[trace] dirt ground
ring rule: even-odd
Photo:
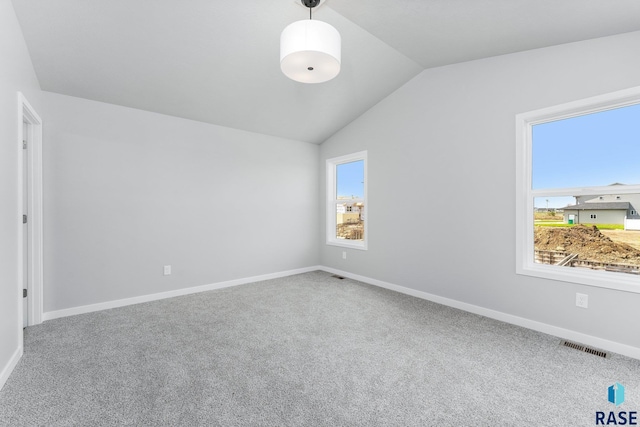
[[[600,230],[602,234],[608,237],[615,242],[620,243],[625,243],[639,250],[640,250],[640,231],[611,230]]]
[[[608,230],[604,233],[594,226],[577,225],[570,228],[548,227],[535,227],[534,236],[534,244],[536,249],[558,251],[578,254],[580,259],[631,265],[640,265],[640,232],[633,232],[621,230]]]
[[[337,224],[337,237],[349,240],[362,240],[364,232],[364,223],[361,221],[354,223],[349,223]]]

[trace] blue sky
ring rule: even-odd
[[[604,186],[617,182],[625,184],[640,184],[640,104],[537,125],[533,126],[533,189],[594,186]],[[574,198],[549,198],[549,207],[560,207],[573,202]],[[546,207],[546,198],[537,198],[535,202],[536,207]]]
[[[337,185],[337,197],[347,197],[364,198],[364,160],[347,163],[336,165]]]

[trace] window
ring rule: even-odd
[[[326,164],[327,168],[327,244],[365,250],[367,249],[367,205],[366,201],[367,187],[366,177],[367,173],[367,151],[352,154],[327,160]]]
[[[640,201],[640,172],[636,165],[640,154],[640,87],[521,114],[516,117],[517,134],[516,221],[516,273],[551,279],[640,293],[640,238],[622,228],[628,225],[637,226],[634,219],[626,219],[626,212]],[[580,235],[591,232],[591,237],[583,242],[584,250],[580,249]],[[633,248],[623,254],[622,239],[624,239]]]

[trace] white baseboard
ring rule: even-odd
[[[6,382],[17,365],[21,358],[23,354],[23,347],[19,346],[14,353],[0,373],[0,390],[3,388]]]
[[[312,266],[303,268],[238,279],[193,287],[186,288],[135,297],[116,300],[48,312],[43,313],[43,321],[70,316],[98,311],[158,300],[224,288],[278,278],[320,270],[323,269],[319,266]]]
[[[640,360],[640,348],[635,347],[600,338],[521,317],[474,305],[443,297],[359,275],[324,266],[320,266],[321,270],[372,285],[384,288],[469,312],[554,336],[619,354]]]

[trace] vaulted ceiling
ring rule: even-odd
[[[291,22],[308,18],[308,10],[293,0],[12,0],[39,80],[43,90],[156,112],[249,131],[315,143],[320,143],[425,69],[492,56],[640,30],[640,0],[327,0],[314,11],[314,19],[330,22],[342,35],[342,69],[338,77],[326,83],[311,85],[290,81],[279,69],[279,39],[281,30]]]

